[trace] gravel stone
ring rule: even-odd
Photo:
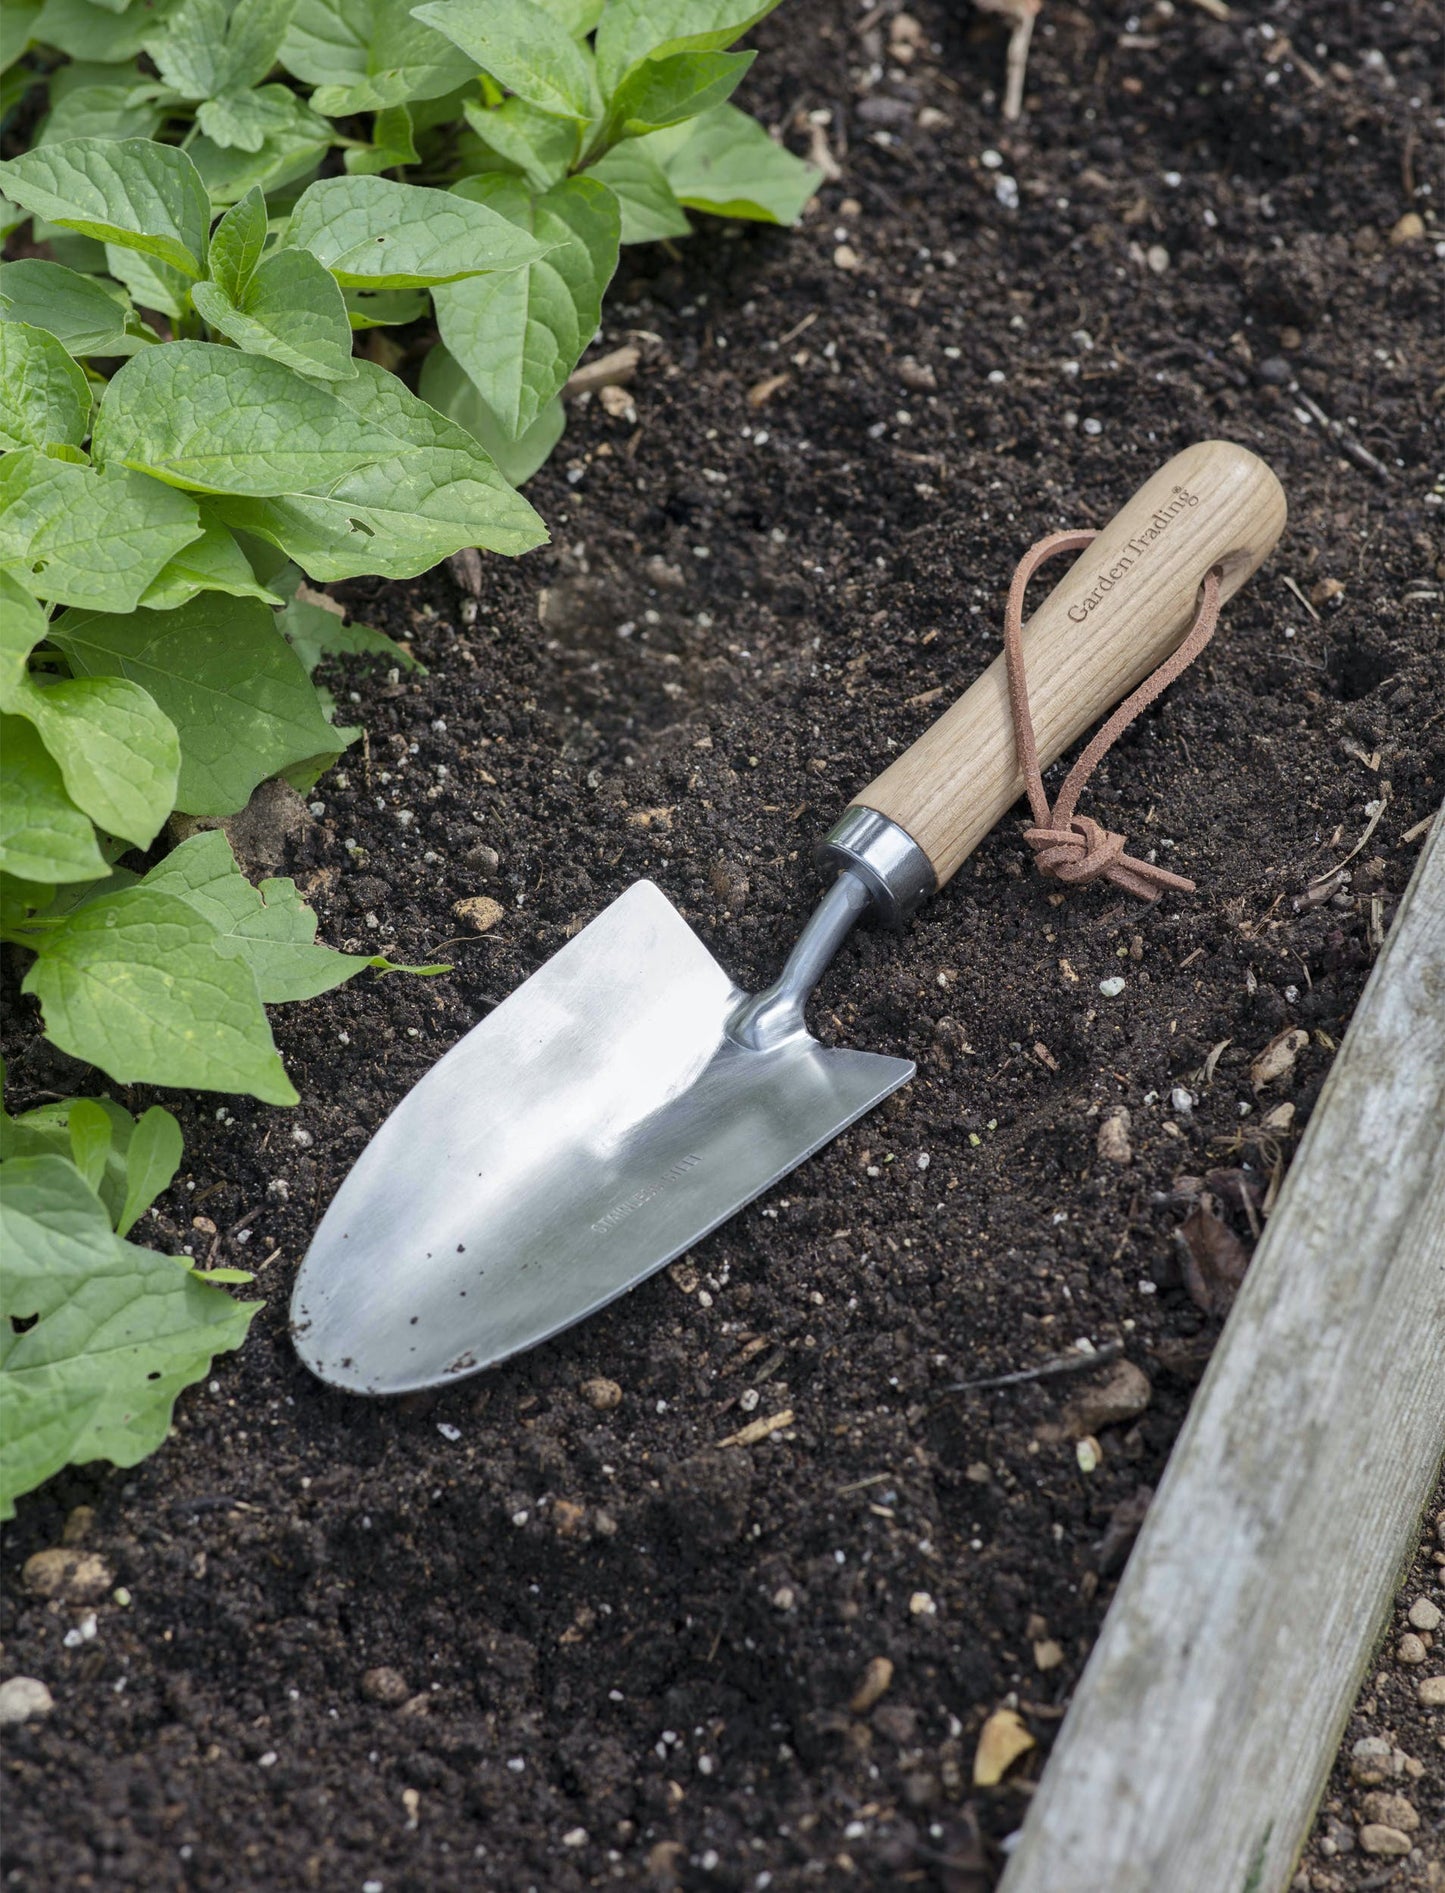
[[[50,1714],[54,1708],[54,1700],[48,1687],[40,1680],[26,1676],[14,1676],[0,1684],[0,1728],[15,1725]]]

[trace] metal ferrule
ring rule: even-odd
[[[872,809],[856,805],[850,807],[817,847],[818,862],[850,870],[864,881],[884,919],[893,927],[902,927],[925,899],[936,890],[937,879],[927,855],[901,826]]]

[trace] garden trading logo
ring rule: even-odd
[[[646,1204],[670,1183],[700,1164],[703,1158],[696,1154],[689,1154],[675,1163],[655,1182],[617,1204],[590,1226],[594,1233],[606,1233]]]
[[[1199,505],[1199,497],[1186,487],[1175,486],[1173,499],[1156,510],[1147,526],[1133,535],[1114,564],[1100,573],[1094,585],[1083,597],[1068,608],[1068,618],[1081,625],[1103,599],[1140,561],[1155,541],[1162,537],[1175,520]]]

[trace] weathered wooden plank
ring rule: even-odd
[[[1194,1404],[1031,1806],[1000,1893],[1273,1893],[1286,1887],[1445,1447],[1445,816],[1437,819]]]

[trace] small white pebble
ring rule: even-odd
[[[267,1768],[274,1766],[278,1758],[276,1751],[268,1750],[259,1757],[259,1766]]]
[[[930,1153],[922,1152],[917,1155],[917,1166],[921,1171],[925,1171],[930,1167],[931,1161]]]
[[[291,1134],[293,1143],[298,1147],[304,1149],[312,1147],[314,1143],[314,1138],[311,1132],[300,1126],[293,1126]]]
[[[520,1757],[509,1758],[506,1764],[508,1771],[519,1774],[524,1772],[526,1764],[524,1759]]]
[[[514,1527],[521,1528],[527,1523],[529,1516],[529,1512],[524,1509],[514,1512],[511,1516],[511,1521]]]
[[[1195,1102],[1194,1096],[1186,1087],[1178,1086],[1171,1091],[1170,1097],[1171,1107],[1180,1115],[1187,1116],[1192,1113]]]
[[[439,1421],[436,1428],[442,1437],[450,1442],[454,1442],[461,1438],[461,1430],[453,1424]]]
[[[910,1614],[916,1617],[931,1617],[937,1614],[937,1605],[932,1595],[924,1591],[917,1591],[910,1596],[908,1606]]]
[[[986,169],[995,171],[1002,168],[1004,161],[1000,153],[993,149],[987,149],[981,155],[980,161]]]
[[[1001,385],[1005,383],[1007,379],[1006,372],[996,369],[989,372],[987,379],[988,383],[992,385]]]
[[[310,814],[315,817],[319,818],[325,815],[326,809],[326,804],[322,801],[312,801],[308,806]]]
[[[587,1845],[589,1836],[586,1829],[579,1826],[568,1830],[562,1837],[562,1844],[569,1848],[580,1848]]]
[[[1091,417],[1083,420],[1082,425],[1082,432],[1091,437],[1096,437],[1102,434],[1103,428],[1102,422],[1096,418]]]
[[[1126,981],[1122,976],[1114,975],[1099,981],[1099,990],[1104,997],[1113,998],[1119,996],[1125,989]]]

